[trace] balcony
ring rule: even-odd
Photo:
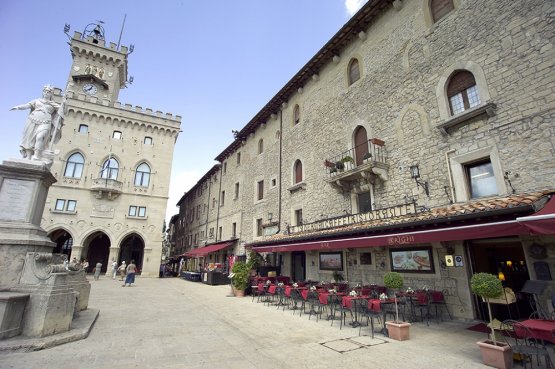
[[[385,142],[377,138],[373,138],[364,143],[332,157],[324,161],[325,173],[325,180],[337,189],[342,191],[346,190],[350,190],[352,184],[358,182],[362,179],[374,184],[376,180],[384,181],[388,180],[388,174],[389,164],[386,163],[385,146]]]
[[[123,183],[119,181],[113,179],[103,178],[97,178],[92,180],[92,184],[90,190],[96,193],[95,194],[96,198],[100,199],[104,197],[110,200],[114,200],[116,198],[120,195],[122,191]]]

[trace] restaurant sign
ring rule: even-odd
[[[399,205],[363,213],[327,219],[301,225],[297,226],[289,226],[289,234],[310,231],[316,231],[340,227],[349,225],[359,223],[377,220],[389,219],[416,213],[416,208],[415,203],[409,203],[407,204]]]

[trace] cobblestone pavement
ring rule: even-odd
[[[423,322],[411,325],[411,339],[407,341],[393,341],[377,333],[373,340],[369,335],[369,328],[363,326],[361,337],[358,330],[348,326],[340,330],[338,321],[331,326],[329,321],[312,318],[261,303],[253,303],[250,297],[240,298],[226,297],[230,291],[230,286],[210,286],[176,278],[158,279],[137,278],[135,286],[122,288],[120,282],[105,277],[98,281],[90,280],[92,286],[89,307],[100,309],[100,314],[88,338],[44,350],[25,353],[0,353],[0,368],[42,369],[109,368],[242,368],[412,368],[484,368],[476,341],[485,338],[484,334],[464,329],[471,324],[456,322],[431,322],[429,328]]]

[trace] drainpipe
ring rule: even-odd
[[[209,180],[208,193],[208,203],[206,219],[205,232],[205,240],[207,239],[208,235],[209,213],[210,215],[210,206],[211,198],[210,200],[211,194],[211,189],[212,185],[211,180]]]
[[[221,194],[222,178],[222,173],[220,169],[220,172],[219,177],[220,175],[219,183],[218,198],[217,205],[218,203],[217,215],[215,231],[215,237],[216,243],[218,240],[218,227],[219,223],[220,207],[220,203],[221,197],[220,199]]]
[[[280,131],[279,144],[279,167],[278,190],[278,229],[276,234],[280,233],[281,228],[282,206],[282,159],[283,161],[282,154],[282,147],[283,125],[283,121],[282,117],[283,113],[283,109],[280,109],[279,113],[280,119],[279,127]]]
[[[455,152],[457,150],[453,149],[452,150],[448,150],[445,154],[446,163],[447,167],[449,183],[451,195],[452,202],[454,203],[455,201],[455,197],[454,186],[452,176],[451,167],[450,169],[449,155]]]

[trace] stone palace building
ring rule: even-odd
[[[392,270],[403,273],[405,286],[443,291],[451,314],[460,319],[484,318],[484,306],[469,290],[469,279],[474,272],[494,273],[514,292],[535,292],[542,309],[553,309],[547,302],[554,290],[555,262],[555,53],[554,2],[545,0],[370,0],[236,133],[233,141],[214,157],[218,162],[179,201],[180,210],[176,228],[176,251],[202,263],[224,263],[231,254],[242,257],[251,249],[260,253],[283,274],[297,280],[329,281],[336,272],[352,283],[382,284],[384,272]],[[520,295],[515,315],[529,315],[532,295]]]
[[[91,270],[98,260],[103,264],[102,271],[110,270],[112,260],[119,262],[134,259],[145,276],[157,276],[161,259],[164,223],[174,146],[180,130],[181,117],[150,109],[118,102],[119,91],[128,86],[128,58],[130,51],[128,47],[105,42],[103,29],[99,24],[83,33],[75,32],[69,43],[73,63],[70,70],[64,100],[66,108],[62,139],[53,148],[58,151],[51,170],[57,181],[49,191],[41,225],[57,245],[54,251],[89,260]],[[58,89],[57,100],[63,100]]]

